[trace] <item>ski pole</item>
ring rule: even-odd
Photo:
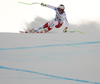
[[[19,3],[25,4],[28,5],[38,4],[42,4],[41,3],[33,2],[35,3],[30,3],[18,2]]]
[[[82,34],[85,34],[83,32],[77,30],[73,31],[66,31],[71,33],[78,32]]]
[[[74,31],[76,32],[80,32],[78,33],[85,34],[83,32],[76,30]]]

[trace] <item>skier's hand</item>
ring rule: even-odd
[[[65,34],[67,31],[67,27],[65,27],[63,31]]]
[[[41,3],[41,6],[45,6],[45,4],[43,3]]]

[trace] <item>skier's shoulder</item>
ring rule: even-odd
[[[59,8],[55,7],[54,10],[57,11],[58,9]]]

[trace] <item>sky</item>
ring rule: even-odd
[[[57,0],[0,0],[0,32],[17,32],[20,30],[18,29],[24,28],[26,23],[30,23],[35,20],[36,17],[38,16],[43,18],[44,19],[48,20],[48,21],[54,18],[55,16],[55,11],[51,9],[44,7],[41,6],[37,4],[35,5],[27,5],[19,3],[18,3],[19,1],[22,2],[31,3],[36,2],[48,4],[58,7],[60,3],[65,5],[65,9],[68,21],[70,22],[68,23],[75,24],[80,24],[84,22],[94,21],[95,22],[99,23],[100,19],[100,14],[99,10],[100,6],[100,0],[59,0],[59,1]]]

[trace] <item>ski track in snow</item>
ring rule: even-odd
[[[68,80],[81,82],[93,84],[100,84],[100,83],[87,81],[88,80],[82,80],[69,78],[63,77],[52,75],[47,74],[38,72],[26,70],[18,69],[11,68],[2,66],[0,66],[1,69],[13,70],[18,71],[31,73],[42,75],[55,78],[60,79]]]
[[[9,48],[0,48],[0,50],[12,50],[21,49],[25,49],[38,48],[51,47],[63,46],[67,46],[80,45],[92,44],[96,44],[100,43],[100,41],[95,41],[97,42],[89,42],[77,43],[64,44],[60,44],[50,45],[45,45],[39,46],[27,47],[21,47]]]

